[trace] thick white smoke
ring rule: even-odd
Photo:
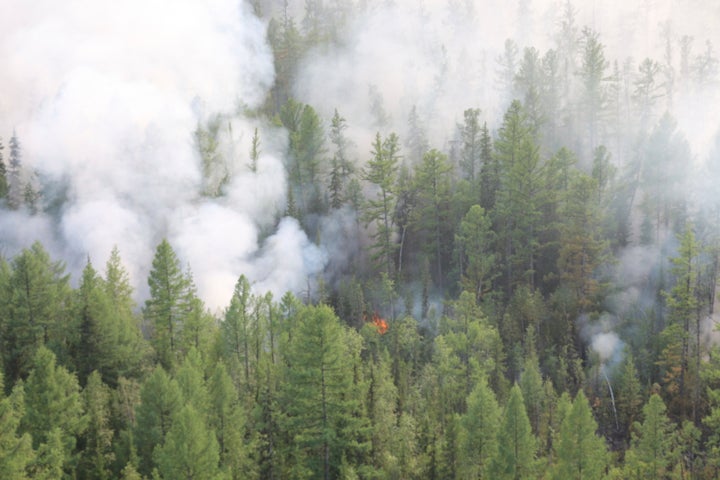
[[[157,242],[167,236],[182,260],[191,268],[201,296],[213,309],[227,304],[238,276],[244,273],[261,288],[279,293],[298,288],[323,267],[323,254],[305,238],[297,223],[284,220],[276,232],[269,231],[284,206],[283,133],[236,113],[261,104],[274,78],[272,55],[265,39],[266,25],[252,14],[247,4],[233,0],[159,0],[36,2],[10,1],[0,22],[0,62],[4,67],[0,82],[0,131],[6,143],[14,128],[22,144],[24,164],[52,183],[66,184],[68,198],[58,220],[1,211],[0,241],[8,255],[38,239],[77,271],[88,256],[99,267],[117,244],[141,297],[146,295],[145,281]],[[201,160],[194,143],[193,130],[218,113],[223,115],[222,146],[231,178],[224,197],[216,200],[201,196],[202,184]],[[262,141],[256,173],[249,170],[250,137],[257,126]],[[270,234],[263,247],[259,239]],[[268,259],[279,254],[283,261]]]

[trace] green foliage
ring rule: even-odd
[[[533,435],[526,411],[522,394],[520,387],[516,384],[511,388],[509,398],[502,417],[497,437],[498,450],[496,455],[491,459],[490,468],[490,478],[497,479],[511,479],[515,480],[536,478],[535,470],[536,462],[535,458],[537,442]]]
[[[378,131],[373,143],[372,158],[368,161],[367,166],[363,173],[363,178],[375,187],[376,193],[374,198],[370,198],[364,203],[362,218],[366,225],[372,224],[375,230],[372,234],[374,242],[372,246],[373,253],[372,257],[378,266],[378,270],[386,273],[391,279],[394,275],[396,244],[392,241],[394,220],[393,216],[397,199],[395,187],[398,172],[399,150],[399,138],[393,133],[383,140]]]
[[[188,279],[182,272],[179,261],[168,241],[164,239],[157,247],[148,279],[148,283],[150,290],[150,298],[145,302],[144,315],[152,330],[151,340],[160,364],[166,369],[171,370],[177,361],[180,353],[180,337],[187,314],[188,290],[190,283]]]
[[[460,430],[458,462],[458,479],[484,479],[491,478],[488,471],[490,462],[497,454],[498,445],[496,436],[499,428],[500,416],[500,409],[494,394],[484,378],[480,378],[467,399],[467,412],[460,417]]]
[[[555,448],[557,461],[553,469],[553,477],[558,479],[597,480],[604,478],[608,457],[607,448],[603,439],[596,435],[597,425],[594,419],[587,399],[581,389],[577,395],[569,411],[564,417],[560,429],[558,441]]]
[[[658,479],[667,478],[677,460],[676,453],[676,439],[675,428],[666,415],[666,407],[663,401],[657,394],[653,394],[642,409],[644,420],[635,426],[636,431],[633,435],[631,447],[626,453],[625,466],[625,478],[640,479]]]
[[[174,417],[172,425],[168,432],[162,445],[155,449],[153,456],[157,465],[161,478],[169,480],[183,478],[205,480],[219,480],[223,478],[219,466],[219,450],[217,441],[212,431],[208,429],[203,420],[203,415],[190,404],[180,409]]]
[[[87,428],[82,438],[84,447],[78,467],[78,477],[83,478],[89,478],[101,480],[112,478],[109,467],[114,459],[114,454],[111,449],[113,436],[113,431],[110,424],[110,389],[102,382],[101,375],[95,370],[88,377],[86,386],[83,392],[83,399],[88,422]]]
[[[26,470],[28,466],[34,459],[34,453],[32,447],[32,439],[28,433],[20,434],[19,428],[24,411],[24,392],[22,386],[16,386],[10,396],[5,397],[1,387],[0,392],[0,478],[11,480],[22,480],[27,479]],[[0,374],[0,386],[3,387],[2,374]]]
[[[64,272],[64,265],[59,262],[52,262],[48,254],[40,243],[36,242],[28,249],[24,250],[12,260],[10,273],[5,284],[3,312],[3,318],[0,322],[2,330],[2,355],[7,381],[11,384],[21,378],[26,377],[33,363],[35,354],[42,345],[47,346],[64,361],[68,360],[69,345],[75,332],[74,326],[69,320],[68,310],[70,289],[67,276]]]
[[[145,381],[140,392],[141,402],[136,411],[137,420],[134,433],[137,443],[137,452],[140,457],[139,472],[145,475],[150,474],[153,466],[154,452],[158,446],[162,445],[173,424],[175,415],[183,407],[183,398],[177,381],[169,377],[162,367],[158,366],[154,371]]]
[[[345,342],[346,333],[337,318],[329,307],[322,305],[317,307],[304,307],[298,312],[293,340],[286,355],[287,363],[282,390],[285,415],[285,426],[295,448],[298,464],[302,471],[311,472],[314,477],[330,479],[337,475],[343,455],[351,456],[368,447],[359,436],[366,420],[353,416],[357,409],[358,398],[353,395],[351,365],[347,363],[347,358],[355,355]]]
[[[459,226],[455,241],[461,253],[461,285],[463,289],[475,295],[476,301],[480,301],[484,295],[491,291],[496,261],[496,257],[492,248],[495,238],[490,218],[482,207],[474,204],[465,215]]]
[[[32,436],[34,447],[39,449],[37,460],[47,466],[49,461],[54,469],[58,467],[55,461],[48,458],[62,460],[59,466],[67,471],[72,470],[73,460],[77,439],[87,428],[88,422],[76,376],[61,366],[56,365],[56,356],[45,347],[40,347],[35,354],[32,370],[25,384],[25,409],[21,428]]]

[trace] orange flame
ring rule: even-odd
[[[385,319],[381,318],[375,311],[372,318],[372,322],[375,326],[378,334],[383,335],[388,331],[388,325]]]

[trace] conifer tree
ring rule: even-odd
[[[172,425],[176,414],[183,405],[182,395],[176,380],[170,378],[161,366],[158,366],[143,384],[140,392],[141,402],[136,411],[137,420],[134,435],[137,442],[137,450],[140,460],[138,471],[144,475],[150,474],[152,470],[155,449],[162,444]]]
[[[563,420],[555,448],[557,461],[553,468],[553,478],[560,480],[599,480],[603,478],[608,459],[607,450],[604,440],[596,435],[597,425],[593,417],[589,403],[581,389],[573,402],[570,410]]]
[[[257,477],[257,470],[253,451],[256,446],[255,436],[247,432],[247,416],[238,397],[238,393],[223,363],[217,363],[213,369],[207,384],[210,404],[208,426],[216,434],[221,467],[231,480],[239,480]]]
[[[455,241],[461,252],[461,274],[460,283],[463,289],[473,294],[477,302],[481,301],[484,295],[491,291],[496,259],[493,248],[495,237],[490,218],[480,205],[473,205],[464,216],[459,226]]]
[[[27,433],[20,433],[19,428],[24,412],[24,389],[20,386],[16,386],[8,397],[4,396],[4,386],[2,373],[0,371],[0,478],[11,480],[24,480],[28,478],[26,471],[29,465],[34,459],[31,436]]]
[[[481,168],[483,143],[483,131],[479,121],[480,109],[468,109],[464,111],[464,123],[461,130],[462,145],[460,163],[461,174],[472,184],[475,184]]]
[[[189,282],[186,276],[182,272],[178,258],[167,240],[163,239],[156,250],[148,280],[150,291],[150,298],[145,302],[144,315],[152,330],[151,341],[160,364],[166,369],[172,369],[178,358],[180,347],[180,337],[188,309],[187,300],[187,294]]]
[[[417,207],[414,212],[413,222],[423,239],[425,253],[434,265],[433,274],[436,284],[442,288],[444,275],[443,265],[447,263],[449,254],[452,250],[452,226],[448,223],[451,217],[450,212],[451,178],[452,168],[446,156],[434,148],[425,154],[415,172],[415,189],[417,197]]]
[[[40,243],[36,242],[29,249],[25,249],[11,261],[11,272],[6,285],[4,312],[4,318],[0,321],[3,363],[7,373],[7,381],[11,384],[28,374],[37,350],[42,344],[52,349],[63,361],[69,361],[69,348],[75,332],[75,325],[69,321],[70,290],[67,276],[64,272],[64,265],[59,262],[52,262],[48,254]]]
[[[90,373],[98,369],[102,372],[106,372],[106,367],[112,364],[112,357],[118,353],[113,350],[115,346],[107,339],[113,334],[107,329],[114,326],[104,324],[104,319],[110,315],[110,304],[101,285],[101,281],[89,259],[82,273],[81,285],[77,291],[77,306],[79,321],[79,337],[77,349],[76,362],[80,382],[84,385]]]
[[[175,416],[173,423],[166,436],[163,445],[155,449],[153,456],[162,479],[181,479],[216,480],[220,477],[218,444],[214,434],[204,423],[204,416],[190,404],[181,408]]]
[[[287,433],[293,441],[298,469],[313,473],[314,478],[336,478],[343,456],[352,457],[369,446],[359,436],[363,429],[364,418],[354,417],[357,409],[358,398],[352,395],[352,365],[348,364],[347,359],[355,356],[355,352],[350,351],[345,341],[345,333],[337,318],[329,307],[322,305],[315,307],[302,307],[296,319],[297,325],[292,343],[288,347],[285,380],[282,386],[285,416],[284,422]]]
[[[497,454],[491,459],[490,468],[490,478],[501,480],[518,480],[535,478],[535,466],[536,440],[532,433],[531,426],[527,416],[520,387],[516,383],[511,389],[507,404],[502,418],[497,437],[498,449]]]
[[[250,349],[252,324],[251,305],[252,298],[249,280],[242,274],[237,280],[229,306],[225,312],[225,317],[221,327],[223,342],[231,370],[236,370],[242,385],[249,386],[251,374],[251,353]]]
[[[75,450],[77,439],[87,427],[87,418],[85,414],[79,385],[76,377],[61,366],[56,365],[56,356],[45,347],[40,347],[34,355],[33,368],[25,384],[25,410],[22,422],[23,430],[28,432],[32,436],[34,448],[40,448],[38,459],[42,461],[42,451],[52,452],[63,459],[63,468],[69,473],[73,470]],[[58,447],[62,449],[58,452],[54,452]]]
[[[9,187],[8,170],[5,161],[3,157],[2,151],[6,147],[2,144],[2,140],[0,137],[0,200],[6,200],[9,192]]]
[[[23,202],[24,188],[22,181],[22,154],[21,145],[15,131],[9,142],[9,180],[7,200],[8,206],[12,209],[19,209]]]
[[[137,377],[140,369],[149,356],[149,347],[142,335],[139,316],[135,313],[136,305],[133,299],[133,291],[127,271],[123,265],[118,248],[114,246],[106,263],[104,280],[101,284],[110,306],[105,327],[114,341],[114,355],[112,365],[107,367],[103,380],[107,385],[113,387],[120,376],[131,377]]]
[[[657,480],[667,478],[676,460],[676,434],[673,424],[667,416],[665,404],[657,394],[653,394],[642,409],[644,418],[642,423],[636,423],[632,441],[631,448],[626,452],[625,467],[625,478],[632,479],[644,479]]]
[[[364,179],[374,186],[377,192],[374,199],[368,199],[364,205],[362,217],[366,225],[373,224],[375,230],[373,234],[372,257],[378,266],[379,270],[384,271],[390,279],[394,277],[396,245],[393,240],[394,220],[393,216],[397,199],[395,187],[397,178],[399,155],[399,139],[394,133],[383,140],[378,131],[373,144],[372,157],[369,161],[363,175]]]
[[[88,426],[82,437],[84,446],[78,468],[79,478],[91,478],[101,480],[111,479],[110,466],[115,457],[112,451],[113,432],[110,422],[110,389],[102,382],[101,375],[96,370],[89,375],[83,394],[83,399],[88,421]]]
[[[481,378],[477,383],[467,399],[467,412],[460,417],[460,432],[458,462],[458,479],[489,479],[489,464],[491,460],[497,453],[497,435],[500,419],[500,410],[495,395],[488,385],[485,379]]]

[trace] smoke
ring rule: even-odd
[[[38,239],[54,254],[66,260],[71,270],[77,272],[88,256],[98,265],[105,261],[114,245],[118,246],[141,298],[147,295],[145,282],[156,244],[166,236],[183,262],[191,268],[201,297],[214,309],[228,304],[236,278],[244,272],[260,291],[271,290],[277,294],[300,289],[308,277],[322,271],[325,256],[304,235],[296,222],[284,220],[272,231],[284,206],[286,189],[282,159],[286,133],[237,113],[259,107],[274,79],[272,55],[265,39],[266,24],[254,16],[246,3],[233,0],[177,0],[170,5],[160,0],[37,2],[11,0],[0,26],[0,58],[4,67],[0,90],[10,93],[0,98],[0,126],[6,137],[15,129],[22,144],[25,168],[35,170],[43,181],[65,194],[59,216],[30,216],[21,212],[1,212],[0,242],[9,256]],[[192,132],[198,127],[220,117],[219,147],[228,181],[220,198],[203,197],[203,169]],[[249,170],[250,138],[258,127],[262,148],[256,171]]]
[[[581,337],[588,343],[590,347],[598,356],[600,363],[612,366],[617,365],[622,359],[624,343],[615,331],[618,322],[618,318],[608,313],[603,313],[598,320],[591,320],[586,316],[581,317],[578,322]]]
[[[446,148],[453,138],[455,125],[462,120],[462,111],[478,107],[491,128],[496,128],[511,99],[501,84],[498,59],[503,53],[505,40],[511,38],[519,45],[518,64],[522,59],[523,47],[534,46],[542,57],[550,48],[555,48],[566,0],[537,0],[525,2],[490,1],[480,4],[476,2],[429,0],[422,1],[397,0],[391,2],[367,1],[357,7],[337,43],[314,50],[302,62],[294,90],[299,99],[313,106],[328,119],[336,107],[346,119],[359,146],[369,145],[376,131],[398,133],[404,142],[408,136],[408,117],[414,106],[425,125],[431,147]],[[630,0],[621,2],[571,2],[576,13],[575,24],[578,35],[585,25],[598,32],[605,51],[609,75],[615,60],[622,67],[627,61],[633,76],[642,60],[649,57],[662,62],[665,54],[664,26],[669,26],[676,87],[679,83],[680,39],[683,35],[694,36],[690,62],[703,52],[706,40],[711,40],[716,50],[720,47],[720,36],[714,26],[720,14],[714,2],[695,0]],[[696,152],[707,146],[708,140],[718,127],[716,102],[708,101],[714,87],[683,92],[674,99],[679,126],[688,133]],[[379,118],[376,107],[379,99],[386,116],[384,122]],[[658,115],[665,108],[658,102]]]

